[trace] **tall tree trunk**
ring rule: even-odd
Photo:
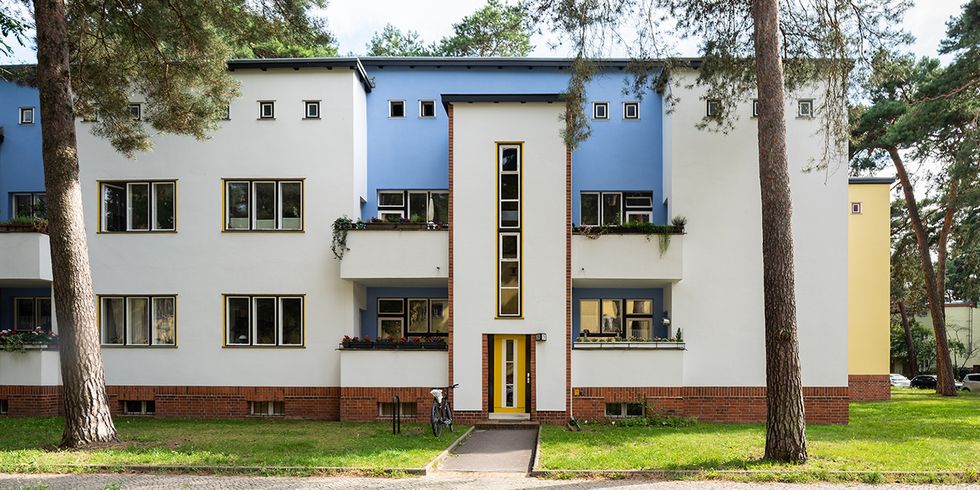
[[[65,423],[61,446],[74,447],[115,440],[116,432],[110,413],[106,392],[95,309],[82,207],[73,105],[70,82],[68,37],[63,0],[35,0],[38,60],[37,71],[42,127],[42,143],[55,303],[60,337],[60,354],[64,399]]]
[[[779,0],[753,0],[752,7],[755,29],[756,72],[759,103],[758,141],[761,196],[767,391],[767,425],[765,458],[775,460],[801,463],[807,460],[804,410],[796,317],[794,255],[792,229],[792,204],[786,142],[784,114],[784,81],[780,47]]]
[[[935,271],[930,253],[926,231],[922,221],[909,177],[900,154],[896,147],[889,147],[887,150],[895,166],[903,191],[911,225],[915,235],[920,264],[924,277],[928,303],[936,342],[937,383],[936,392],[946,396],[956,396],[955,382],[946,331],[944,307],[945,293],[938,287],[946,281],[937,281],[937,274],[942,274],[945,278],[945,270]],[[940,236],[940,242],[945,247],[946,240]],[[950,190],[955,193],[955,186]],[[942,253],[943,259],[946,253]]]
[[[905,341],[907,348],[906,359],[905,375],[911,378],[918,375],[918,364],[916,352],[914,347],[910,324],[905,306],[904,301],[898,301],[897,304],[899,310],[901,322],[903,327]]]

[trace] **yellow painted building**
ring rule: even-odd
[[[893,178],[851,178],[849,182],[848,260],[848,367],[850,396],[852,400],[889,399],[890,337],[890,191]]]

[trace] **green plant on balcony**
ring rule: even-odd
[[[58,343],[58,337],[56,333],[48,332],[39,328],[31,331],[17,331],[9,329],[4,330],[0,330],[0,351],[13,352],[24,352],[28,346],[46,346]]]
[[[347,250],[347,241],[348,231],[355,229],[364,229],[365,225],[359,218],[356,222],[345,216],[336,219],[333,224],[331,251],[338,260],[342,260]]]

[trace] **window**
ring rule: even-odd
[[[759,116],[759,100],[757,99],[752,99],[752,117],[755,118]]]
[[[851,214],[862,214],[862,203],[860,202],[852,202],[851,205]]]
[[[643,404],[641,403],[627,403],[618,402],[614,403],[605,403],[605,413],[607,417],[617,418],[626,417],[642,417],[644,413]]]
[[[442,190],[384,190],[378,192],[378,218],[384,221],[399,221],[407,217],[411,222],[431,222],[439,224],[448,224],[448,191]]]
[[[522,207],[521,170],[523,165],[521,144],[502,144],[498,143],[497,148],[498,186],[498,219],[497,228],[498,240],[497,317],[520,317],[522,313],[522,293],[521,261],[522,253],[521,222]]]
[[[813,103],[813,99],[804,99],[798,101],[798,117],[803,118],[808,118],[813,117],[814,110]]]
[[[398,339],[403,337],[426,336],[440,336],[448,333],[448,320],[449,306],[448,299],[442,298],[378,298],[377,303],[378,328],[377,337],[382,338]]]
[[[275,119],[274,105],[274,101],[259,101],[259,119]]]
[[[231,119],[230,114],[230,104],[225,104],[223,110],[223,116],[220,118],[223,120],[229,120]]]
[[[304,101],[305,111],[305,119],[320,119],[320,101]]]
[[[101,232],[145,232],[176,231],[176,181],[149,181],[133,182],[111,181],[100,183],[102,197],[100,202]]]
[[[411,417],[413,418],[417,416],[417,402],[400,402],[400,412],[402,417]],[[378,417],[392,417],[394,414],[394,410],[395,404],[392,402],[378,402]]]
[[[131,103],[127,106],[131,117],[133,121],[138,121],[142,120],[142,107],[140,103]]]
[[[639,102],[624,102],[624,119],[639,119]]]
[[[225,327],[226,331],[225,346],[262,346],[266,347],[285,346],[303,346],[305,327],[304,296],[254,295],[225,295]]]
[[[26,125],[30,125],[34,124],[34,107],[21,107],[19,110],[19,124]]]
[[[434,100],[419,100],[419,118],[436,118],[435,104]]]
[[[11,218],[46,218],[46,197],[45,193],[35,193],[13,193],[11,196]]]
[[[155,400],[127,400],[122,402],[123,403],[124,413],[127,415],[153,415],[155,412]]]
[[[99,314],[103,345],[130,346],[176,346],[176,296],[100,296]]]
[[[299,180],[229,180],[225,179],[225,215],[224,226],[225,231],[303,231],[303,182]]]
[[[593,102],[593,119],[608,119],[608,102]]]
[[[18,331],[29,331],[37,329],[50,332],[52,323],[51,297],[18,297],[13,299],[14,321],[14,329]]]
[[[653,300],[648,298],[604,298],[600,299],[579,299],[579,328],[582,336],[605,336],[642,339],[651,339],[655,337],[653,329]]]
[[[9,407],[8,400],[0,400],[0,415],[6,416],[9,412]]]
[[[640,191],[618,191],[608,192],[589,191],[580,193],[581,226],[611,226],[620,225],[625,222],[640,223],[648,223],[652,221],[652,192]]]
[[[280,401],[249,401],[250,415],[257,416],[284,416],[284,402]]]
[[[708,99],[706,102],[706,116],[709,118],[717,118],[721,117],[722,108],[721,105],[721,101],[718,99]]]
[[[405,115],[405,105],[403,100],[389,100],[389,118],[403,118]]]

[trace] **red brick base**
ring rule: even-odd
[[[890,388],[890,377],[887,373],[883,375],[848,375],[848,390],[850,400],[856,401],[889,400],[891,391]]]
[[[722,422],[765,422],[766,414],[765,387],[651,387],[637,388],[606,387],[602,388],[577,388],[573,390],[573,413],[578,420],[605,420],[605,403],[642,403],[650,410],[663,414],[698,418],[705,421]],[[805,387],[804,398],[807,422],[818,424],[846,424],[848,420],[848,406],[847,387]]]
[[[379,417],[379,403],[392,403],[396,394],[400,399],[400,403],[416,403],[417,416],[411,416],[403,413],[403,419],[410,421],[418,419],[425,421],[429,420],[432,403],[431,387],[375,388],[344,387],[340,389],[340,420],[349,421],[371,421],[381,419],[389,419],[389,417]]]
[[[34,386],[0,385],[0,400],[8,401],[8,410],[7,415],[11,417],[29,417],[56,416],[62,413],[62,391],[61,386]]]

